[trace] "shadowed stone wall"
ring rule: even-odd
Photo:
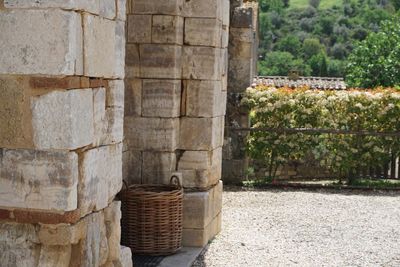
[[[130,249],[120,247],[120,203],[113,199],[122,186],[122,157],[124,90],[125,26],[125,0],[56,1],[40,0],[6,0],[0,3],[0,97],[0,265],[9,267],[16,266],[72,266],[132,266]]]
[[[220,182],[221,174],[224,122],[226,99],[229,22],[229,0],[173,0],[169,1],[149,0],[134,0],[129,2],[127,22],[125,113],[125,138],[123,156],[124,179],[132,183],[168,183],[172,173],[182,173],[185,190],[184,207],[184,223],[183,244],[189,246],[203,246],[220,231],[221,221],[222,183]]]
[[[246,108],[240,106],[242,95],[245,91],[252,83],[253,79],[257,72],[257,52],[259,39],[258,36],[258,2],[254,1],[249,1],[231,0],[231,10],[229,44],[228,50],[229,54],[228,89],[228,93],[227,110],[225,126],[226,126],[223,154],[223,181],[226,183],[239,183],[245,179],[248,166],[248,158],[246,154],[246,141],[247,133],[230,130],[233,127],[246,128],[250,127],[249,112]]]

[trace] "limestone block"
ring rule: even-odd
[[[221,39],[222,23],[219,19],[197,18],[185,18],[185,44],[190,45],[206,46],[217,47],[221,47]]]
[[[97,212],[89,215],[83,219],[78,223],[84,223],[85,227],[84,231],[84,235],[78,244],[72,246],[72,253],[71,257],[70,266],[100,266],[106,263],[108,258],[109,251],[109,247],[107,238],[106,233],[106,229],[104,217],[104,212]]]
[[[222,91],[222,83],[218,81],[187,80],[183,82],[186,92],[186,115],[189,117],[216,117],[225,115],[226,97],[226,92]]]
[[[62,75],[81,75],[83,71],[82,30],[81,21],[81,17],[79,13],[60,10],[19,10],[3,11],[0,17],[0,50],[8,53],[0,53],[0,74],[23,74]],[[49,60],[49,50],[51,53],[51,60]]]
[[[130,248],[122,246],[121,247],[120,251],[121,251],[120,257],[120,261],[121,267],[133,267],[132,256],[132,254]]]
[[[186,150],[212,150],[223,145],[224,117],[206,118],[193,118],[185,117],[181,119],[180,132],[180,143],[179,148]]]
[[[0,206],[4,207],[59,211],[71,211],[77,208],[77,202],[78,164],[78,157],[74,152],[58,151],[12,150],[4,149],[0,151]]]
[[[1,76],[0,81],[0,147],[15,148],[33,148],[33,139],[30,102],[30,92],[25,88],[29,87],[26,80],[21,78],[16,78],[8,76]]]
[[[236,40],[235,41],[231,41],[229,47],[229,53],[235,58],[252,59],[253,55],[253,52],[254,44],[250,42],[243,42]]]
[[[223,48],[227,48],[229,43],[229,28],[225,26],[223,26],[221,33],[221,47]]]
[[[104,146],[83,152],[80,156],[80,160],[79,173],[80,179],[78,187],[78,206],[81,211],[81,214],[84,215],[94,210],[100,210],[106,207],[120,190],[122,186],[122,169],[121,165],[122,161],[122,144],[118,144],[116,145]]]
[[[152,25],[152,43],[176,44],[183,45],[183,36],[184,20],[181,16],[158,15],[154,15]]]
[[[228,28],[229,28],[230,22],[230,0],[222,0],[222,9],[221,7],[222,15],[222,24]]]
[[[174,15],[180,15],[183,5],[184,0],[171,0],[167,1],[151,0],[134,0],[136,1],[132,1],[132,10],[131,8],[132,13],[137,14],[153,14]]]
[[[121,216],[121,202],[115,201],[110,204],[110,206],[104,209],[104,215],[106,231],[106,235],[108,243],[109,248],[108,257],[107,261],[114,261],[120,259],[121,249],[120,251],[121,228],[120,224]]]
[[[133,44],[127,44],[126,47],[126,64],[125,68],[126,74],[126,78],[130,79],[132,78],[136,78],[140,77],[140,68],[139,49],[139,45]]]
[[[253,28],[253,9],[250,7],[238,7],[233,10],[232,19],[231,17],[230,26],[233,28]]]
[[[213,200],[212,215],[214,218],[220,214],[222,210],[222,206],[223,204],[222,200],[223,196],[223,182],[221,181],[219,181],[215,187],[213,189]]]
[[[183,50],[182,73],[182,77],[185,79],[213,80],[220,80],[222,75],[220,69],[220,49],[216,48],[196,46],[184,46]]]
[[[40,254],[39,261],[37,266],[44,267],[52,267],[56,266],[63,267],[69,267],[71,256],[71,246],[69,245],[67,246],[42,246],[41,249]]]
[[[85,146],[93,142],[93,99],[92,90],[88,89],[78,89],[80,90],[56,91],[41,96],[35,97],[31,99],[33,137],[35,147],[41,149],[67,149],[71,150]]]
[[[176,167],[176,157],[175,153],[165,152],[154,152],[146,151],[143,152],[142,175],[142,182],[145,184],[169,184],[171,176],[171,173],[175,171]]]
[[[169,151],[174,151],[177,149],[179,140],[179,118],[173,118],[169,119],[163,118],[152,118],[130,117],[125,117],[124,127],[125,139],[127,146],[131,150],[146,150]]]
[[[128,23],[127,42],[130,43],[151,43],[152,33],[152,15],[128,15]]]
[[[201,192],[185,193],[183,201],[183,228],[198,229],[203,229],[210,223],[212,219],[213,195],[212,189],[205,192]]]
[[[4,4],[6,8],[42,8],[40,9],[49,8],[59,8],[85,11],[96,14],[99,14],[99,1],[97,0],[40,0],[4,0]]]
[[[141,105],[142,107],[142,80],[140,79],[135,79],[131,78],[133,79],[126,79],[125,81],[126,85],[125,90],[125,116],[140,116],[142,112]]]
[[[99,15],[103,17],[111,20],[116,18],[117,10],[116,4],[116,0],[99,0]]]
[[[109,107],[111,108],[107,108],[105,120],[106,120],[106,130],[102,138],[100,143],[101,145],[116,144],[121,143],[123,140],[123,133],[124,113],[124,109],[119,107]]]
[[[123,164],[122,169],[123,167],[123,180],[127,182],[129,185],[132,184],[141,184],[142,182],[142,152],[140,151],[129,151],[129,150],[123,152]]]
[[[125,73],[126,43],[125,22],[123,21],[116,21],[115,34],[115,48],[114,52],[115,68],[113,78],[117,78],[121,79],[125,77]]]
[[[229,56],[228,49],[226,48],[222,48],[224,49],[220,49],[220,64],[222,77],[224,78],[224,76],[228,76],[228,70],[229,60]]]
[[[37,233],[38,238],[41,244],[48,246],[66,246],[72,244],[74,245],[79,243],[79,242],[85,235],[87,224],[87,220],[84,219],[73,225],[67,224],[58,224],[54,225],[50,224],[41,224],[39,229]]]
[[[122,80],[111,80],[107,83],[109,84],[109,88],[107,88],[106,93],[106,107],[111,107],[124,108],[124,81]]]
[[[229,39],[230,37],[231,44],[233,44],[236,42],[242,42],[253,43],[254,41],[254,33],[252,28],[230,28],[230,33]]]
[[[93,144],[94,146],[98,146],[101,144],[103,136],[106,131],[106,126],[107,128],[106,121],[106,89],[104,88],[97,88],[93,89],[93,112],[94,134],[94,139]]]
[[[209,225],[202,229],[198,229],[184,228],[183,230],[182,245],[185,246],[203,247],[213,238],[221,231],[221,224],[222,214],[220,213],[217,217],[212,220]]]
[[[182,155],[179,159],[178,166],[178,171],[182,173],[184,178],[183,183],[184,188],[206,188],[215,184],[221,179],[222,153],[222,148],[218,148],[212,151],[184,151]]]
[[[116,1],[117,9],[117,19],[123,21],[127,20],[126,19],[127,9],[127,5],[129,1],[130,0],[118,0]]]
[[[123,65],[125,53],[124,52],[124,29],[123,22],[119,22],[113,21],[89,14],[85,13],[83,16],[84,38],[84,75],[92,77],[123,78],[124,74],[119,72],[123,71]]]
[[[250,86],[253,80],[252,66],[253,62],[251,60],[247,59],[234,58],[229,60],[228,90],[233,93],[238,92],[243,92],[246,88]]]
[[[37,260],[40,254],[40,247],[36,234],[36,230],[34,225],[23,224],[7,223],[0,223],[0,257],[2,266],[36,266]]]
[[[221,20],[222,20],[222,10],[221,0],[186,0],[185,2],[184,0],[183,11],[183,15],[186,17],[209,18],[215,18]]]
[[[143,80],[142,97],[142,115],[145,117],[164,117],[171,118],[180,116],[181,90],[181,80],[163,80],[145,79]]]
[[[177,79],[181,78],[182,67],[182,58],[181,60],[182,51],[181,46],[175,45],[148,44],[147,44],[140,44],[140,76],[143,78],[156,78]]]

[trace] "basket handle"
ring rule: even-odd
[[[182,187],[180,181],[179,177],[175,175],[173,175],[170,180],[170,184],[172,185],[176,184],[180,189]]]
[[[128,183],[124,180],[122,180],[123,182],[123,186],[127,187],[124,189],[129,189]]]

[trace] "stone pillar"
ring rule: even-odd
[[[59,1],[5,0],[0,3],[0,97],[0,266],[132,266],[130,250],[120,248],[120,203],[113,199],[122,187],[122,152],[124,96],[125,18],[125,0]]]
[[[258,3],[253,1],[244,2],[236,0],[231,0],[231,22],[229,38],[229,58],[228,93],[227,110],[225,126],[226,126],[223,156],[223,181],[226,183],[239,183],[246,179],[246,173],[248,166],[248,158],[246,154],[246,143],[247,133],[232,130],[229,128],[246,128],[250,127],[249,112],[246,108],[240,106],[242,95],[251,84],[257,71],[258,28]]]
[[[229,0],[174,0],[170,1],[148,0],[134,0],[129,2],[126,55],[125,142],[123,153],[123,177],[130,183],[168,183],[172,173],[178,172],[182,173],[185,191],[184,210],[184,225],[183,244],[187,246],[203,246],[220,231],[222,183],[220,183],[221,173],[224,120],[226,101],[227,67],[227,54],[229,23]]]

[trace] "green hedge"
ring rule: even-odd
[[[272,128],[276,129],[293,128],[328,129],[355,131],[388,132],[400,132],[400,93],[390,89],[384,89],[372,91],[359,91],[355,90],[341,91],[325,91],[302,89],[280,89],[260,87],[248,89],[242,102],[251,109],[251,120],[253,128]],[[269,172],[273,177],[279,167],[291,161],[297,161],[301,162],[310,155],[333,174],[341,178],[348,178],[354,169],[381,166],[389,161],[392,153],[400,150],[399,137],[366,136],[343,134],[313,134],[297,133],[291,134],[259,131],[251,133],[248,140],[248,148],[250,155],[253,159],[262,160],[269,169]]]

